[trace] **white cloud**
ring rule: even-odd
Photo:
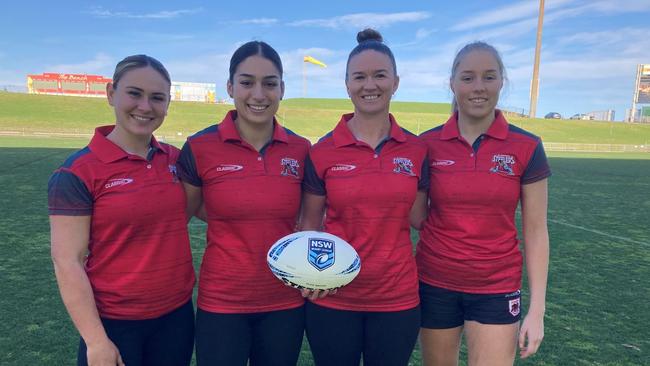
[[[87,12],[91,15],[98,18],[120,18],[143,19],[165,19],[176,18],[181,16],[194,14],[202,11],[202,8],[172,10],[164,10],[151,13],[136,14],[129,12],[124,12],[107,10],[102,7],[97,7]]]
[[[472,15],[451,28],[452,31],[460,31],[512,21],[533,16],[536,20],[539,9],[539,2],[529,0],[506,6],[500,8]],[[545,3],[545,10],[553,9],[572,2],[575,0],[552,0]]]
[[[244,24],[263,25],[268,25],[275,24],[279,22],[279,20],[275,18],[256,18],[252,19],[246,19],[232,22],[232,23],[239,24]]]
[[[106,76],[112,75],[112,70],[117,61],[112,57],[104,53],[97,53],[93,59],[73,64],[58,64],[45,66],[44,72],[74,73],[81,74],[100,74]]]
[[[604,46],[623,44],[636,44],[645,40],[648,40],[650,32],[650,28],[637,28],[628,27],[615,30],[608,30],[597,32],[582,32],[564,37],[558,41],[558,45],[574,45],[578,44],[601,48]]]
[[[392,48],[402,48],[409,47],[421,44],[428,38],[433,34],[437,33],[437,29],[419,28],[416,32],[414,39],[405,43],[395,44],[388,44]]]
[[[394,24],[409,22],[416,22],[430,18],[429,12],[402,12],[400,13],[388,13],[384,14],[378,13],[361,13],[351,14],[329,18],[317,19],[311,19],[294,21],[287,24],[291,26],[316,27],[320,27],[336,29],[345,28],[351,28],[358,29],[366,27],[373,27],[378,28],[387,27]]]

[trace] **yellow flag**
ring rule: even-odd
[[[326,68],[327,66],[326,64],[310,56],[304,56],[304,62],[306,62],[314,64]]]

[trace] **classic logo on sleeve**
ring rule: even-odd
[[[282,158],[281,160],[281,164],[282,168],[281,173],[282,176],[288,176],[296,178],[299,178],[298,168],[300,167],[299,163],[296,159],[290,158]]]
[[[309,263],[318,270],[322,271],[332,266],[335,261],[335,245],[334,241],[320,238],[310,238],[309,240],[308,259]]]
[[[515,158],[511,155],[501,154],[493,155],[492,162],[496,164],[490,169],[490,172],[502,174],[507,175],[514,175],[513,167],[515,163]]]
[[[397,157],[393,158],[393,162],[395,166],[392,172],[399,173],[411,176],[415,176],[415,173],[413,171],[413,164],[411,160],[407,158]]]

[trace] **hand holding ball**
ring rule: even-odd
[[[321,290],[329,290],[338,288],[348,284],[357,276],[360,270],[361,262],[359,257],[354,248],[344,240],[329,233],[313,231],[302,231],[285,236],[272,245],[267,256],[267,262],[273,274],[286,284],[300,289]]]

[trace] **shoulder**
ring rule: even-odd
[[[317,143],[312,146],[312,150],[315,151],[315,150],[330,149],[334,147],[333,132],[334,131],[330,131],[319,139]]]
[[[295,144],[308,147],[311,146],[311,142],[306,138],[285,127],[282,127],[285,131],[287,134],[289,144]]]
[[[94,155],[88,146],[87,146],[79,150],[67,157],[63,164],[58,168],[71,169],[81,166],[90,161],[94,160]]]
[[[161,148],[164,152],[172,154],[176,154],[180,152],[180,149],[170,144],[163,142],[159,142],[159,144]]]
[[[407,143],[410,148],[426,150],[426,145],[423,140],[422,140],[416,135],[406,129],[402,128],[401,128],[404,133],[406,138],[405,142]]]
[[[508,126],[508,137],[522,142],[529,142],[535,145],[541,141],[540,137],[530,132],[509,123]]]
[[[189,142],[195,142],[210,138],[216,136],[218,133],[218,124],[216,124],[205,128],[202,130],[190,136],[188,139]]]
[[[418,137],[422,140],[433,139],[437,139],[442,131],[444,124],[443,124],[423,132]]]

